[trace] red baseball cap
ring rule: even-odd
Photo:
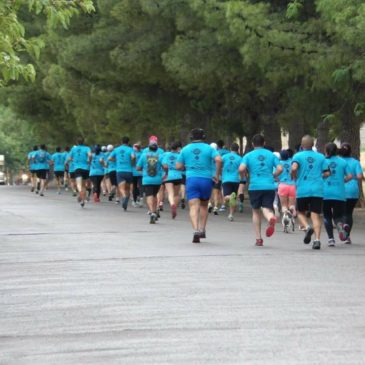
[[[158,137],[153,135],[149,137],[149,143],[156,143],[157,145],[158,141]]]

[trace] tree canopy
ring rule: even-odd
[[[18,21],[23,30],[13,31],[20,37],[29,34],[27,40],[28,46],[17,49],[14,42],[12,48],[16,55],[26,49],[28,58],[18,58],[17,66],[31,69],[29,64],[34,64],[36,73],[20,72],[26,78],[34,82],[8,82],[18,76],[3,78],[9,84],[0,91],[1,101],[33,126],[38,141],[43,140],[53,144],[70,144],[77,135],[82,135],[90,142],[118,142],[124,133],[136,140],[144,138],[151,132],[159,134],[162,140],[185,139],[189,129],[194,126],[206,127],[210,139],[222,138],[227,142],[263,131],[269,143],[278,150],[281,146],[281,132],[289,133],[289,145],[294,148],[304,133],[312,133],[318,137],[319,149],[327,141],[337,138],[352,143],[356,155],[360,148],[359,131],[365,108],[365,63],[362,37],[365,25],[365,6],[361,0],[110,0],[95,0],[95,13],[91,1],[60,1],[55,18],[47,7],[36,8],[37,1],[31,1],[30,12],[21,7],[15,8]],[[54,1],[40,1],[49,5]]]

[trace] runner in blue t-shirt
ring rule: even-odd
[[[173,219],[175,219],[177,214],[177,207],[179,203],[179,196],[180,188],[182,181],[182,175],[181,171],[176,169],[176,163],[181,151],[181,142],[175,142],[171,144],[171,151],[164,154],[163,159],[163,167],[166,172],[165,180],[163,182],[165,185],[168,196],[169,203],[171,208],[171,214]]]
[[[274,210],[273,205],[275,197],[276,184],[275,179],[282,172],[282,168],[277,157],[269,150],[265,148],[265,140],[262,135],[258,134],[252,138],[252,145],[254,150],[246,154],[242,159],[239,171],[242,177],[248,173],[249,175],[249,196],[252,209],[252,218],[255,229],[256,237],[256,246],[263,246],[263,240],[261,234],[261,208],[268,225],[266,231],[266,237],[272,236],[275,230],[276,218],[274,214]]]
[[[229,205],[229,211],[228,220],[233,222],[234,218],[234,214],[237,202],[237,195],[239,187],[240,182],[239,167],[242,159],[239,153],[239,146],[236,142],[231,145],[231,152],[223,155],[222,160],[222,173],[223,195],[225,200]]]
[[[150,216],[150,223],[155,224],[158,218],[157,211],[158,206],[157,195],[160,189],[162,182],[162,165],[163,155],[158,151],[158,147],[157,142],[151,141],[149,145],[149,151],[142,153],[142,154],[137,163],[137,170],[143,172],[142,185],[143,183],[143,190],[146,196],[147,205],[149,210]]]
[[[91,160],[90,171],[90,179],[92,183],[93,193],[93,199],[95,203],[100,203],[101,184],[104,177],[103,154],[101,150],[101,146],[100,145],[96,145],[92,154]]]
[[[68,157],[68,161],[72,161],[75,169],[75,175],[76,183],[79,194],[78,201],[82,207],[84,207],[86,198],[86,188],[90,194],[91,191],[90,188],[89,174],[91,157],[91,149],[84,144],[84,140],[81,136],[77,141],[77,145],[72,148]]]
[[[347,162],[350,172],[353,178],[345,183],[345,195],[346,199],[345,206],[345,222],[349,227],[349,234],[345,242],[347,245],[352,243],[350,236],[353,224],[353,212],[356,205],[360,196],[362,189],[362,182],[364,178],[363,171],[361,166],[360,161],[351,156],[352,152],[351,145],[348,143],[343,143],[339,151],[339,155]]]
[[[37,175],[36,170],[37,172],[38,167],[35,161],[34,157],[38,149],[38,146],[34,146],[32,151],[28,153],[27,160],[28,158],[28,167],[30,175],[31,183],[31,192],[34,192],[36,189],[37,191]]]
[[[66,155],[62,152],[61,151],[61,147],[57,147],[55,152],[52,156],[54,174],[56,178],[57,190],[58,194],[61,194],[61,190],[62,180],[64,177],[65,165],[66,159]]]
[[[119,192],[122,198],[122,206],[125,212],[127,209],[130,196],[130,185],[133,181],[133,165],[135,162],[135,155],[133,149],[129,145],[129,137],[122,137],[122,144],[118,147],[114,149],[107,159],[110,161],[115,161],[116,163],[117,180]]]
[[[69,184],[71,188],[72,192],[72,196],[75,197],[77,196],[77,189],[75,175],[75,166],[72,160],[70,160],[71,152],[70,148],[66,146],[65,151],[66,153],[67,151],[65,166],[65,170],[68,171],[68,176]]]
[[[46,145],[42,144],[39,149],[32,157],[33,161],[35,164],[37,168],[37,177],[40,181],[40,190],[39,192],[40,196],[44,196],[44,192],[46,184],[46,182],[49,176],[49,172],[51,159],[51,155],[47,152],[47,148]]]
[[[142,176],[143,176],[142,172],[137,170],[136,168],[136,164],[137,164],[142,154],[140,141],[138,142],[133,145],[133,148],[136,159],[135,158],[136,163],[133,167],[133,200],[132,205],[135,207],[142,207],[143,205],[142,181]]]
[[[333,234],[333,222],[335,223],[341,242],[346,240],[350,231],[350,227],[345,223],[344,225],[345,205],[346,196],[345,189],[345,181],[351,180],[352,176],[348,165],[346,161],[337,155],[338,150],[336,144],[331,142],[331,143],[326,144],[325,149],[326,156],[325,165],[325,169],[329,169],[330,175],[324,178],[323,214],[325,228],[329,239],[328,244],[331,248],[335,246],[335,240]]]
[[[115,203],[119,203],[119,192],[117,188],[117,180],[116,165],[116,161],[112,160],[109,160],[109,156],[110,156],[114,149],[113,145],[109,144],[108,146],[107,144],[107,151],[103,156],[103,163],[106,170],[106,174],[105,174],[107,190],[109,195],[108,198],[109,201],[112,201],[115,195],[117,195]]]
[[[193,243],[199,243],[201,238],[206,238],[206,227],[208,215],[208,202],[211,195],[213,184],[218,182],[221,174],[222,160],[220,155],[214,149],[204,142],[206,138],[205,133],[203,129],[195,128],[190,133],[190,137],[192,142],[183,148],[177,161],[176,166],[178,170],[186,170],[186,188],[187,198],[189,202],[190,210],[190,218],[194,232],[193,237]],[[216,165],[215,175],[212,179],[212,160]]]
[[[313,137],[307,135],[302,138],[301,145],[302,151],[295,154],[293,158],[291,171],[292,177],[296,182],[297,205],[298,217],[300,223],[305,229],[304,243],[309,244],[311,240],[311,236],[315,233],[315,239],[312,246],[313,249],[320,249],[321,219],[320,215],[322,211],[323,195],[323,181],[322,176],[327,176],[329,173],[325,166],[325,157],[320,153],[313,151],[314,141]],[[308,222],[306,215],[310,211],[313,228]]]

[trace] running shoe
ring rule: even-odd
[[[133,201],[132,201],[131,205],[132,203],[132,207],[137,208],[138,206],[137,202]]]
[[[200,237],[201,239],[205,239],[206,237],[206,231],[200,231]]]
[[[75,190],[72,194],[73,197],[76,197],[77,196],[77,192]]]
[[[306,231],[306,230],[305,226],[299,225],[299,230],[302,231]]]
[[[213,207],[211,203],[209,201],[208,206],[208,212],[211,213],[213,209]]]
[[[303,241],[305,244],[309,244],[311,240],[311,238],[314,232],[313,228],[311,226],[307,226],[309,227],[305,230],[305,235]]]
[[[160,209],[157,209],[156,214],[157,220],[161,217],[160,214]]]
[[[235,221],[234,220],[234,218],[232,214],[229,214],[228,216],[228,220],[231,222]]]
[[[42,191],[39,195],[42,197],[44,197],[44,193],[43,195]]]
[[[157,217],[155,213],[151,213],[150,216],[150,224],[155,224],[157,219]]]
[[[352,244],[351,238],[349,237],[346,239],[347,240],[343,242],[346,244]]]
[[[164,208],[163,203],[164,202],[160,202],[159,206],[159,210],[162,211],[163,211]]]
[[[338,223],[336,227],[338,232],[339,237],[341,241],[345,241],[347,238],[348,234],[345,230],[344,228],[344,224],[340,223]]]
[[[254,245],[259,246],[263,246],[263,239],[256,239],[256,244]]]
[[[229,201],[229,205],[231,208],[235,208],[237,203],[236,199],[237,197],[236,193],[234,192],[233,192],[230,197]]]
[[[34,192],[35,190],[33,186],[31,189],[31,192]]]
[[[244,209],[244,205],[241,201],[239,204],[239,212],[242,213],[243,213]]]
[[[195,243],[200,243],[200,240],[201,236],[200,232],[194,232],[193,237],[193,238],[192,242]]]
[[[185,199],[181,199],[181,209],[185,209]]]
[[[331,247],[335,247],[335,239],[331,238],[333,239],[329,239],[328,242],[328,246]]]
[[[223,205],[221,205],[220,209],[219,207],[219,212],[225,212],[226,211],[226,207],[223,203]]]
[[[213,210],[214,215],[218,215],[218,207],[214,207]]]
[[[319,250],[321,248],[321,244],[319,240],[315,240],[313,243],[312,248],[313,249]]]
[[[177,208],[175,204],[171,206],[171,211],[172,219],[175,219],[177,215]]]
[[[267,227],[266,231],[266,235],[267,237],[271,237],[275,231],[276,219],[277,218],[273,217],[271,218],[270,218],[268,227]]]
[[[125,211],[126,211],[128,207],[128,203],[129,199],[130,198],[126,197],[122,199],[122,206],[124,210]]]
[[[35,193],[38,194],[39,194],[39,190],[36,190]]]

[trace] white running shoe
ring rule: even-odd
[[[233,215],[229,214],[231,215],[228,215],[228,220],[231,222],[235,221],[234,220],[234,219]]]

